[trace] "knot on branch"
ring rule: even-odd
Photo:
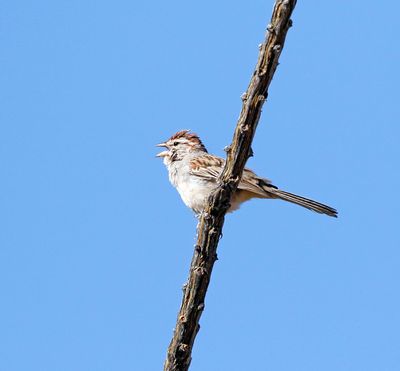
[[[186,353],[189,349],[190,348],[188,344],[183,344],[183,343],[179,345],[179,351],[183,353]]]
[[[249,129],[249,125],[247,124],[242,125],[240,127],[240,131],[242,134],[248,131]]]
[[[280,44],[276,44],[273,48],[273,50],[274,52],[279,54],[280,53],[282,48]]]
[[[208,275],[208,273],[206,269],[206,268],[198,266],[194,269],[195,274],[199,276],[203,276]]]
[[[218,230],[217,232],[216,227],[215,229],[214,227],[210,229],[209,233],[210,235],[214,235],[218,233]]]
[[[266,99],[267,98],[263,95],[259,95],[257,99],[257,103],[264,103]]]

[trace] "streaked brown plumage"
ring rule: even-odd
[[[217,180],[224,165],[224,159],[208,154],[205,147],[197,135],[186,130],[174,134],[168,141],[157,145],[168,149],[156,155],[164,158],[164,162],[168,169],[170,181],[177,189],[186,205],[199,214],[203,209],[207,198],[210,193],[217,185]],[[287,192],[279,189],[267,179],[258,177],[252,170],[245,168],[237,190],[233,196],[231,202],[231,206],[228,212],[238,209],[242,203],[253,198],[279,199],[299,205],[315,212],[325,214],[333,217],[337,217],[337,211],[333,208],[310,199]]]

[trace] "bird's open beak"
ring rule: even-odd
[[[170,151],[163,151],[159,153],[155,156],[158,157],[164,157],[168,156],[169,152]],[[163,143],[160,143],[155,146],[159,147],[167,147],[167,145],[164,141]]]

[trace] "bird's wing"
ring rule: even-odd
[[[222,170],[224,163],[224,159],[208,154],[206,154],[195,158],[190,162],[191,174],[200,178],[211,181],[216,181],[220,174]]]
[[[225,162],[222,158],[207,154],[194,158],[191,162],[191,174],[201,178],[215,182],[221,172]],[[252,170],[245,168],[243,172],[242,178],[238,186],[238,190],[248,191],[262,197],[266,197],[269,188],[277,188],[271,184],[270,180],[263,178],[259,178]]]

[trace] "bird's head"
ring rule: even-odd
[[[164,163],[168,165],[175,161],[181,161],[185,156],[194,152],[208,152],[198,136],[194,133],[192,133],[188,130],[182,130],[171,136],[168,140],[156,145],[159,147],[163,147],[167,149],[155,155],[164,159]]]

